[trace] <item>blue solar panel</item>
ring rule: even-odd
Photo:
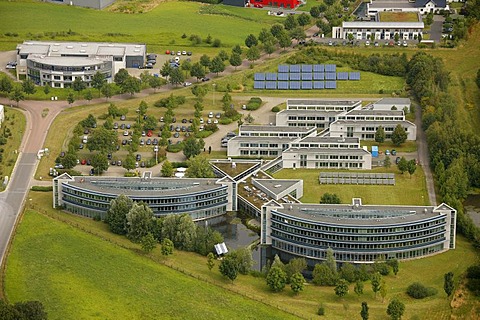
[[[302,73],[301,75],[301,79],[304,80],[312,80],[312,73]]]
[[[265,80],[265,74],[263,73],[255,73],[254,76],[254,80],[257,81],[261,81]]]
[[[301,88],[304,89],[312,89],[313,85],[314,84],[310,81],[302,81],[301,84]]]
[[[311,65],[301,65],[301,70],[302,72],[311,73],[313,69],[313,66]]]
[[[328,89],[336,89],[337,86],[336,81],[326,81],[325,84],[325,88]]]
[[[290,73],[297,73],[301,72],[301,65],[290,65]]]
[[[276,81],[266,81],[265,84],[265,88],[270,90],[275,89],[277,88],[277,84]]]
[[[279,81],[288,81],[289,79],[289,74],[287,73],[279,73],[277,76]]]
[[[254,81],[254,89],[264,89],[265,87],[265,82],[263,81]]]
[[[324,82],[322,81],[314,81],[313,84],[313,88],[316,89],[324,89]]]
[[[290,80],[300,80],[301,78],[301,74],[299,73],[290,73],[289,76]]]
[[[325,69],[323,64],[316,64],[318,65],[313,65],[313,72],[324,72],[325,70]]]
[[[337,75],[337,80],[348,80],[349,76],[349,73],[347,72],[338,72]]]
[[[336,73],[325,73],[325,80],[336,80]]]
[[[321,73],[313,73],[313,80],[324,80],[324,74],[323,72]]]
[[[329,64],[325,65],[325,72],[330,72],[328,73],[336,72],[336,65],[332,64]]]
[[[277,88],[280,90],[288,90],[289,88],[289,82],[287,81],[279,81],[277,84]]]
[[[289,84],[289,89],[298,90],[301,88],[301,84],[300,81],[290,81]]]
[[[278,68],[278,72],[281,73],[288,73],[289,71],[289,66],[287,65],[279,65]]]
[[[277,79],[277,73],[266,73],[265,76],[265,80],[270,81],[276,81]]]
[[[349,75],[349,80],[360,80],[360,72],[350,72]]]

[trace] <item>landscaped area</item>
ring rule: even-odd
[[[336,172],[339,170],[293,169],[283,169],[273,175],[274,178],[281,179],[297,179],[301,177],[304,182],[304,195],[300,200],[305,203],[319,203],[321,196],[325,193],[333,193],[338,195],[343,203],[349,204],[352,203],[352,198],[362,198],[362,203],[371,205],[375,204],[382,205],[394,204],[395,205],[429,205],[424,173],[421,166],[417,166],[415,173],[411,176],[407,173],[401,174],[394,163],[391,168],[378,167],[371,170],[357,172],[386,173],[395,173],[395,178],[396,184],[392,186],[379,185],[325,184],[319,184],[319,173],[325,171]]]
[[[418,13],[414,12],[381,12],[379,13],[380,17],[380,21],[383,22],[419,22]]]
[[[326,319],[358,318],[361,301],[367,301],[370,308],[370,317],[374,319],[387,318],[385,312],[389,298],[398,297],[406,303],[405,319],[418,318],[450,319],[451,309],[443,291],[443,275],[452,270],[456,278],[478,259],[478,252],[461,237],[457,237],[457,248],[432,257],[400,263],[400,270],[397,276],[390,275],[385,277],[388,288],[386,303],[379,297],[375,298],[369,282],[365,283],[364,294],[359,296],[353,293],[353,285],[345,298],[337,298],[332,287],[320,287],[308,284],[299,295],[293,295],[288,287],[282,293],[271,293],[263,278],[241,275],[232,283],[220,275],[217,262],[212,271],[208,270],[205,257],[191,253],[177,251],[165,261],[158,248],[147,256],[140,252],[139,246],[122,237],[110,233],[104,223],[57,211],[48,206],[51,201],[51,193],[30,192],[27,211],[20,224],[6,269],[5,292],[10,302],[28,299],[40,299],[46,307],[50,319],[87,318],[115,319],[128,317],[133,318],[188,318],[197,317],[200,311],[205,317],[224,319],[247,318],[258,319],[289,318],[289,314],[279,311],[277,307],[303,318],[314,318],[320,304],[325,307]],[[464,291],[458,291],[463,294],[456,302],[452,313],[460,319],[471,319],[475,312],[472,307],[476,300]],[[438,290],[435,296],[422,300],[416,300],[408,297],[405,292],[407,286],[416,281]]]

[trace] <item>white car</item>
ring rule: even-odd
[[[365,43],[366,46],[369,46],[370,45],[370,41],[367,40]]]
[[[409,46],[408,45],[406,41],[403,41],[403,46],[405,47]]]
[[[209,113],[208,117],[211,118],[213,118],[213,112],[209,112]]]
[[[187,52],[186,51],[182,51],[182,55],[187,55]]]
[[[177,56],[181,56],[182,54],[181,50],[180,52],[179,50],[177,53]]]
[[[202,118],[201,117],[199,121],[201,125],[202,124],[204,123],[204,119]]]
[[[211,118],[210,120],[209,118],[207,121],[207,124],[211,124],[212,122]]]
[[[216,124],[218,124],[218,122],[219,124],[218,119],[214,119],[213,123]]]
[[[128,136],[129,134],[129,132],[128,131],[124,131],[123,136]]]
[[[190,86],[193,84],[190,82],[184,82],[183,86],[184,84],[184,87]]]

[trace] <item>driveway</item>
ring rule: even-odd
[[[431,26],[430,33],[430,40],[434,40],[434,41],[438,42],[441,40],[442,36],[443,23],[445,19],[443,16],[438,15],[434,15],[434,21]]]

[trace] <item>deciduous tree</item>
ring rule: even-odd
[[[295,272],[290,278],[290,286],[292,291],[296,294],[297,294],[302,291],[303,291],[305,280],[302,274],[298,272]]]
[[[383,127],[381,126],[379,126],[376,131],[375,136],[375,141],[378,143],[383,143],[385,140],[385,132]]]
[[[369,308],[367,302],[363,301],[361,305],[361,310],[360,314],[362,318],[362,320],[368,320],[369,318]]]
[[[218,75],[218,73],[223,72],[225,69],[225,65],[222,59],[218,56],[217,56],[212,59],[210,64],[209,67],[210,72],[212,72]]]
[[[228,253],[223,259],[220,264],[219,267],[220,273],[229,279],[230,279],[232,283],[237,277],[238,274],[237,265],[235,261],[229,257]]]
[[[91,162],[92,167],[95,174],[99,175],[101,174],[108,169],[109,164],[108,163],[108,159],[105,153],[97,153],[92,157]]]
[[[229,62],[234,67],[235,71],[239,65],[240,66],[242,64],[242,60],[240,55],[233,53],[230,57]]]
[[[111,231],[116,234],[126,234],[127,223],[127,219],[126,217],[133,205],[133,201],[128,197],[122,194],[115,199],[111,200],[109,209],[107,211],[105,221],[108,225]]]
[[[375,296],[375,298],[377,293],[380,289],[381,285],[381,277],[380,273],[377,272],[373,274],[371,279],[372,291],[374,292]]]
[[[211,252],[209,252],[207,256],[207,266],[210,271],[212,270],[215,265],[215,257],[213,253]]]
[[[454,290],[454,283],[453,276],[454,276],[453,272],[449,272],[444,275],[444,290],[448,297],[450,297]]]
[[[204,156],[198,155],[196,156],[191,158],[187,160],[188,167],[186,172],[186,176],[190,178],[212,178],[215,176],[209,162],[208,161]]]
[[[24,93],[28,95],[33,94],[34,94],[36,90],[34,81],[32,79],[28,78],[26,78],[22,83],[22,89]]]
[[[402,302],[396,298],[393,298],[390,302],[387,308],[387,315],[389,315],[390,316],[392,320],[400,320],[405,310],[405,306],[403,302]]]
[[[320,201],[321,204],[340,204],[341,202],[341,200],[337,194],[329,193],[324,193],[321,198]]]
[[[140,242],[142,249],[145,253],[149,253],[154,249],[155,249],[157,242],[152,234],[153,233],[148,233],[148,234],[142,237],[140,241]]]
[[[177,68],[174,68],[171,73],[170,76],[170,83],[176,86],[183,83],[185,80],[183,73]]]
[[[167,256],[173,254],[174,249],[174,245],[172,241],[170,239],[166,238],[165,237],[162,241],[161,246],[161,251],[162,255]]]
[[[402,126],[401,124],[398,124],[394,130],[391,136],[391,139],[394,144],[394,145],[398,146],[405,142],[407,138],[407,134],[405,130]]]
[[[87,147],[90,151],[98,151],[106,154],[114,152],[116,150],[116,146],[118,141],[118,137],[115,131],[105,129],[103,126],[100,126],[90,135]]]
[[[173,167],[170,161],[167,160],[166,159],[162,165],[161,173],[163,177],[171,177],[173,174]]]
[[[152,231],[153,223],[154,219],[152,210],[144,203],[134,203],[127,215],[127,238],[134,242],[139,242],[145,236]]]
[[[336,295],[341,298],[345,296],[349,291],[348,282],[344,279],[339,279],[337,282],[337,283],[334,290]]]
[[[267,285],[269,286],[272,291],[277,292],[283,290],[286,284],[287,277],[285,272],[281,269],[279,267],[273,266],[269,271],[266,278]]]
[[[73,90],[79,92],[87,88],[87,86],[86,84],[81,77],[75,77],[75,79],[72,84],[72,86]]]
[[[249,48],[253,47],[258,45],[258,41],[254,34],[250,34],[246,37],[245,41],[245,45]]]

